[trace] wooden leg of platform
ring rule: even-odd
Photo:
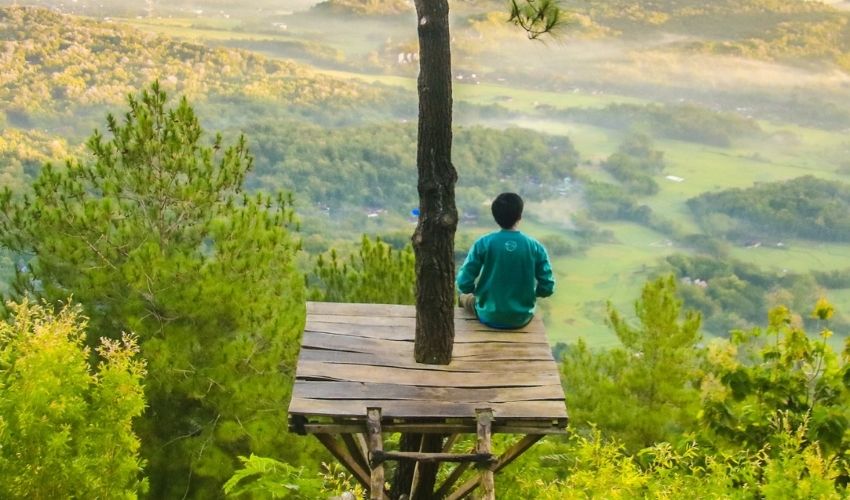
[[[368,443],[370,455],[369,460],[371,468],[370,487],[370,500],[384,500],[384,471],[383,462],[375,463],[372,456],[373,452],[383,452],[383,446],[381,428],[381,408],[367,408],[367,427]]]
[[[477,453],[482,454],[487,454],[491,453],[491,426],[493,419],[493,413],[492,409],[476,409],[477,425]],[[480,477],[482,493],[481,500],[495,500],[494,473],[487,464],[481,467]]]
[[[364,488],[369,488],[370,484],[370,478],[367,470],[361,467],[344,446],[337,441],[331,434],[314,434],[317,438],[325,447],[354,477]]]
[[[495,464],[491,464],[490,468],[495,474],[506,467],[538,441],[546,436],[541,434],[531,434],[524,437],[501,455]],[[458,500],[464,498],[472,492],[475,488],[479,486],[479,478],[472,478],[465,483],[450,495],[446,497],[446,500]]]

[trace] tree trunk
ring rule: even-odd
[[[454,190],[457,174],[451,162],[451,113],[452,109],[450,39],[447,0],[415,0],[417,14],[420,52],[420,73],[418,78],[419,116],[417,159],[420,210],[419,221],[412,239],[416,258],[416,326],[414,354],[416,362],[432,364],[448,364],[451,360],[454,337],[455,290],[454,285],[454,236],[458,221]]]

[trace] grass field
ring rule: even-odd
[[[673,220],[681,230],[694,233],[700,230],[686,206],[687,200],[704,192],[732,187],[749,187],[755,183],[785,180],[804,175],[815,175],[826,179],[850,181],[849,176],[835,172],[850,153],[850,142],[844,134],[761,121],[766,137],[757,141],[741,142],[730,149],[680,141],[657,139],[654,146],[665,153],[666,171],[657,177],[661,192],[640,201],[650,206],[657,215]],[[595,244],[581,255],[557,258],[554,263],[558,280],[558,293],[544,303],[551,341],[571,342],[582,336],[593,346],[610,346],[618,342],[605,323],[606,304],[610,302],[628,317],[642,286],[664,256],[683,250],[668,243],[668,237],[638,225],[629,223],[602,223],[601,228],[613,231],[615,242]],[[454,100],[482,105],[496,104],[524,115],[508,123],[489,124],[497,126],[515,125],[547,133],[569,136],[582,157],[579,175],[611,182],[610,176],[595,165],[617,149],[623,138],[622,132],[541,116],[537,106],[544,105],[558,109],[573,107],[602,107],[614,103],[645,103],[632,97],[584,92],[562,93],[513,88],[493,82],[468,83],[467,78],[454,84]],[[850,245],[825,244],[803,241],[786,241],[784,247],[732,248],[731,257],[777,270],[802,271],[850,267]],[[353,46],[342,47],[339,37],[315,37],[308,25],[300,27],[300,31],[276,35],[229,31],[226,23],[212,25],[196,20],[171,20],[167,21],[131,21],[137,28],[200,41],[276,41],[317,40],[345,50],[347,54],[364,52],[375,42],[374,37],[360,36]],[[569,236],[569,215],[581,207],[575,200],[556,200],[548,203],[530,204],[522,229],[533,235],[556,233]],[[334,77],[402,87],[415,92],[415,78],[323,70],[317,70]],[[850,311],[850,290],[836,290],[828,294],[839,310]],[[475,235],[487,232],[488,228],[461,228]],[[665,179],[665,174],[681,177],[683,181],[675,182]]]

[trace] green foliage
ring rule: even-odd
[[[335,250],[331,250],[329,258],[319,255],[308,281],[316,283],[309,293],[312,300],[335,302],[414,304],[415,266],[415,257],[411,246],[407,245],[401,250],[395,250],[379,238],[374,241],[364,235],[357,253],[342,261]]]
[[[681,320],[682,302],[676,298],[675,280],[670,276],[647,283],[634,309],[640,326],[632,326],[609,304],[608,319],[622,346],[605,352],[591,352],[583,342],[566,351],[563,358],[562,373],[573,423],[582,428],[594,422],[608,435],[615,436],[632,451],[663,440],[670,440],[693,424],[699,395],[693,384],[696,380],[699,357],[695,353],[699,335],[700,315],[689,310]]]
[[[828,342],[832,332],[823,325],[818,338],[810,338],[785,307],[778,307],[770,311],[768,328],[734,332],[729,340],[717,339],[710,344],[707,355],[707,374],[702,384],[703,407],[701,421],[717,445],[723,447],[745,445],[751,447],[774,445],[770,419],[777,414],[792,428],[807,427],[806,440],[819,442],[823,449],[840,455],[850,448],[850,440],[846,437],[850,424],[850,394],[843,380],[847,367],[847,359],[841,361]],[[819,301],[812,315],[825,323],[833,312],[832,307],[827,301]]]
[[[768,270],[755,265],[729,258],[675,254],[666,258],[666,265],[677,277],[681,284],[678,289],[679,296],[684,300],[686,306],[700,311],[703,315],[705,328],[716,335],[725,335],[732,329],[751,328],[761,322],[772,306],[786,304],[793,309],[798,310],[808,306],[823,293],[819,285],[841,282],[840,272],[835,279],[825,277],[825,273],[793,273]],[[843,315],[833,320],[834,324],[845,325],[847,320]],[[811,324],[811,319],[802,318]]]
[[[577,253],[580,249],[579,247],[573,244],[566,238],[557,234],[548,234],[539,236],[539,241],[543,244],[550,256],[555,257],[565,256]],[[471,243],[462,247],[467,248],[471,247]]]
[[[617,152],[613,154],[603,162],[602,166],[621,182],[628,192],[639,195],[652,195],[658,193],[659,187],[653,176],[661,173],[664,168],[663,152],[653,149],[652,141],[646,134],[631,134],[619,147]]]
[[[598,220],[622,220],[631,221],[645,226],[675,239],[683,237],[680,228],[672,221],[655,213],[650,206],[639,202],[635,194],[626,190],[624,186],[598,181],[586,181],[583,185],[583,192],[589,215]],[[641,174],[642,179],[632,185],[637,187],[637,191],[653,189],[654,180]],[[584,233],[587,222],[577,220],[574,216],[574,222]]]
[[[687,201],[689,208],[705,226],[707,217],[716,213],[724,214],[730,217],[737,223],[723,232],[726,237],[751,240],[767,234],[774,236],[797,237],[823,241],[850,241],[850,222],[845,215],[850,208],[850,185],[832,180],[819,179],[812,176],[805,176],[787,181],[759,184],[749,188],[735,188],[713,193],[704,193]]]
[[[207,147],[196,116],[184,98],[175,108],[166,109],[166,96],[156,84],[137,97],[129,97],[129,110],[120,121],[108,116],[108,138],[96,131],[88,142],[89,159],[69,162],[63,170],[46,165],[33,186],[33,193],[18,199],[7,190],[0,198],[0,242],[18,255],[33,255],[28,268],[18,273],[15,289],[54,301],[73,294],[91,319],[90,340],[124,331],[136,331],[150,368],[146,383],[149,408],[138,427],[150,472],[153,495],[167,497],[189,493],[199,496],[216,495],[237,464],[236,456],[253,452],[284,459],[297,451],[286,445],[291,438],[278,431],[285,415],[304,312],[303,280],[292,264],[298,246],[290,233],[295,219],[286,196],[244,195],[241,187],[252,162],[241,137],[234,146],[224,146],[219,136]]]
[[[303,476],[304,470],[270,458],[259,457],[252,454],[249,458],[239,457],[243,465],[223,486],[223,491],[228,497],[239,498],[266,499],[264,498],[295,500],[311,500],[322,497],[322,479]]]
[[[79,123],[81,110],[96,108],[98,116],[102,107],[121,103],[127,95],[159,78],[164,87],[199,100],[210,98],[218,102],[246,99],[262,102],[266,107],[269,102],[286,103],[289,112],[297,113],[296,109],[319,111],[330,103],[346,108],[361,107],[365,110],[377,105],[395,92],[319,74],[293,62],[268,58],[238,50],[215,49],[144,33],[113,23],[102,23],[62,15],[50,10],[24,7],[0,8],[0,40],[16,40],[4,57],[5,76],[0,86],[0,100],[9,126],[29,128],[46,119],[57,127],[67,127],[65,121],[70,115]]]
[[[258,166],[253,183],[264,188],[282,188],[298,192],[301,197],[312,205],[327,209],[327,215],[333,220],[352,216],[352,211],[362,220],[370,209],[387,209],[393,214],[406,216],[418,202],[415,178],[416,125],[374,125],[327,129],[301,123],[275,122],[254,128],[252,138],[255,143]],[[540,199],[554,196],[564,177],[571,176],[578,160],[578,154],[569,138],[543,134],[529,130],[514,128],[499,130],[476,127],[464,127],[454,131],[453,160],[463,171],[457,186],[459,208],[465,212],[473,212],[495,193],[501,192],[507,182],[522,195]]]
[[[594,430],[589,436],[573,435],[567,443],[551,443],[541,452],[532,453],[520,460],[515,470],[508,470],[497,486],[497,491],[510,498],[532,498],[542,500],[601,498],[687,498],[708,499],[725,498],[748,499],[770,499],[803,498],[836,499],[845,497],[847,489],[835,483],[840,471],[839,456],[821,452],[817,444],[807,440],[805,426],[795,428],[780,419],[773,419],[771,424],[775,447],[750,450],[744,448],[726,453],[714,453],[690,441],[677,446],[661,442],[632,455],[616,440],[606,439],[599,430]]]
[[[526,33],[529,39],[536,39],[546,34],[550,34],[563,23],[563,16],[556,0],[511,0],[510,5],[510,14],[509,21],[522,28]]]
[[[141,476],[144,463],[139,456],[140,443],[132,428],[133,420],[141,415],[145,407],[142,380],[145,375],[145,364],[136,356],[139,350],[135,336],[124,333],[120,340],[102,339],[94,354],[85,344],[87,323],[78,306],[65,305],[56,315],[48,307],[36,305],[25,300],[19,304],[8,304],[13,316],[6,322],[0,322],[0,471],[0,498],[135,498],[147,489],[147,482]],[[89,365],[90,359],[96,359],[96,369]]]
[[[730,147],[734,142],[748,138],[760,138],[763,134],[761,128],[753,118],[746,118],[734,113],[716,111],[690,104],[675,105],[671,104],[612,104],[600,109],[569,109],[563,112],[564,117],[603,127],[619,130],[639,130],[649,132],[660,137],[725,147]]]
[[[40,131],[28,131],[24,132],[14,129],[6,129],[1,126],[2,134],[0,138],[0,186],[6,187],[15,192],[22,192],[36,176],[42,164],[52,160],[60,160],[68,156],[71,151],[65,140],[50,136]]]
[[[223,488],[225,495],[229,498],[236,498],[306,500],[331,497],[338,498],[345,494],[354,495],[349,498],[365,498],[368,493],[339,463],[322,463],[322,469],[316,477],[306,477],[304,468],[295,468],[288,464],[268,458],[252,455],[248,458],[239,457],[243,464],[243,468],[238,470],[225,484]]]

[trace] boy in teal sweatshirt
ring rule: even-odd
[[[515,193],[502,193],[493,201],[491,208],[494,219],[502,229],[484,236],[476,240],[458,274],[456,282],[460,295],[459,301],[460,305],[477,316],[482,323],[493,328],[508,329],[519,328],[526,325],[533,317],[537,297],[549,297],[554,291],[554,279],[547,252],[541,243],[515,229],[522,216],[523,199]]]

